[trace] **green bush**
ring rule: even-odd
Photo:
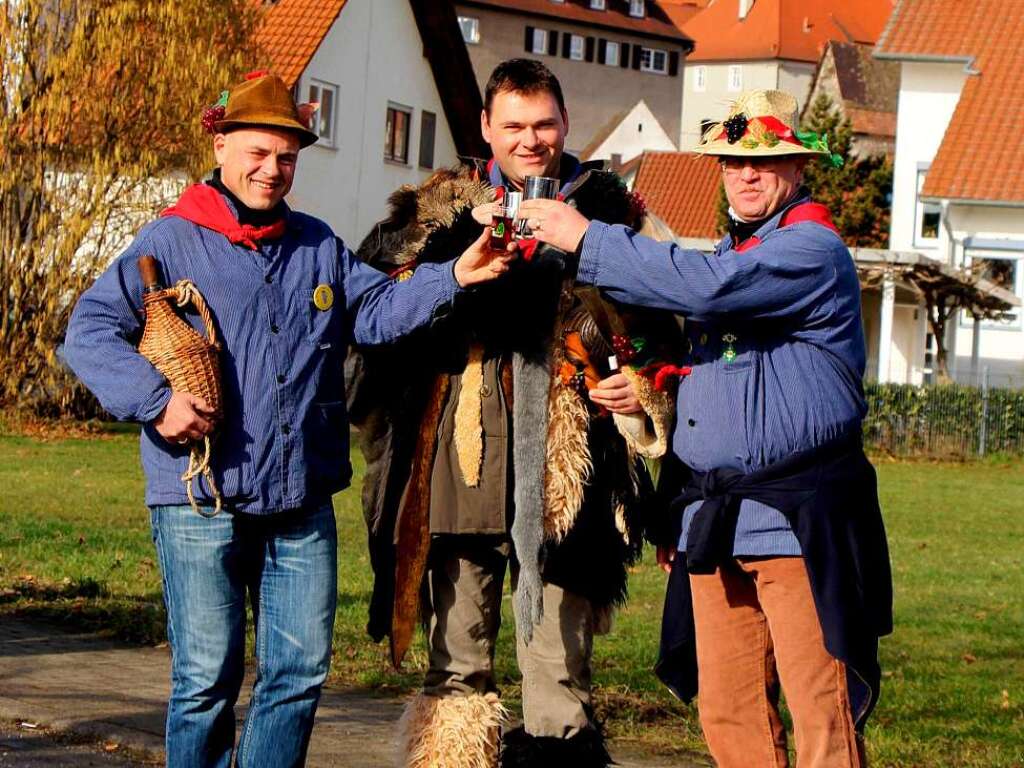
[[[987,394],[981,388],[956,384],[920,386],[870,383],[865,385],[868,413],[863,426],[864,441],[868,447],[900,456],[927,456],[939,458],[974,456],[981,452],[981,439],[984,431],[984,453],[1024,454],[1024,390],[1004,389],[988,389]]]

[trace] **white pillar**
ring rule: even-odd
[[[973,320],[971,360],[971,366],[972,384],[977,383],[980,370],[979,367],[981,330],[981,321],[977,315]]]
[[[893,329],[893,325],[895,290],[895,283],[890,274],[886,275],[883,280],[881,290],[880,318],[879,331],[878,358],[878,382],[883,383],[890,381],[890,364]]]

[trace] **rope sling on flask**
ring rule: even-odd
[[[214,412],[213,420],[217,421],[223,416],[219,361],[220,345],[217,340],[215,326],[209,308],[196,286],[190,280],[180,280],[171,288],[162,288],[158,261],[153,256],[141,256],[137,262],[144,288],[145,325],[138,349],[168,381],[173,391],[188,393],[202,398]],[[188,467],[182,477],[190,504],[195,511],[207,517],[215,516],[222,510],[222,497],[216,485],[210,464],[212,448],[211,435],[206,435],[201,442],[191,441]],[[213,513],[205,513],[196,501],[193,483],[200,476],[205,479],[215,503]],[[205,328],[206,339],[176,314],[174,307],[183,308],[190,304],[195,308]]]

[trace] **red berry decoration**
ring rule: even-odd
[[[612,346],[616,356],[617,360],[620,365],[628,364],[636,355],[636,349],[631,339],[622,335],[614,335],[612,339]]]
[[[205,108],[202,114],[201,121],[203,129],[208,133],[212,134],[216,132],[216,123],[223,119],[225,114],[225,107],[219,104]]]
[[[748,120],[745,114],[740,113],[724,121],[723,126],[725,129],[728,143],[733,144],[739,141],[745,135],[748,125]]]

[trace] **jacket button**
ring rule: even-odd
[[[482,397],[488,397],[492,394],[492,390],[490,386],[486,384],[481,386],[480,393]]]
[[[266,275],[264,279],[266,284],[270,284],[273,282],[273,278],[270,274]]]
[[[270,328],[272,334],[278,334],[280,329],[279,329],[278,325],[274,324],[272,324]]]
[[[689,418],[687,421],[688,426],[692,428],[696,426],[696,422],[693,418]]]
[[[284,375],[280,374],[278,375],[277,375],[276,379],[279,384],[283,384],[285,382],[286,378]]]
[[[290,430],[290,426],[286,424],[287,425],[282,425],[281,430],[282,434],[286,435],[290,434],[291,428]]]

